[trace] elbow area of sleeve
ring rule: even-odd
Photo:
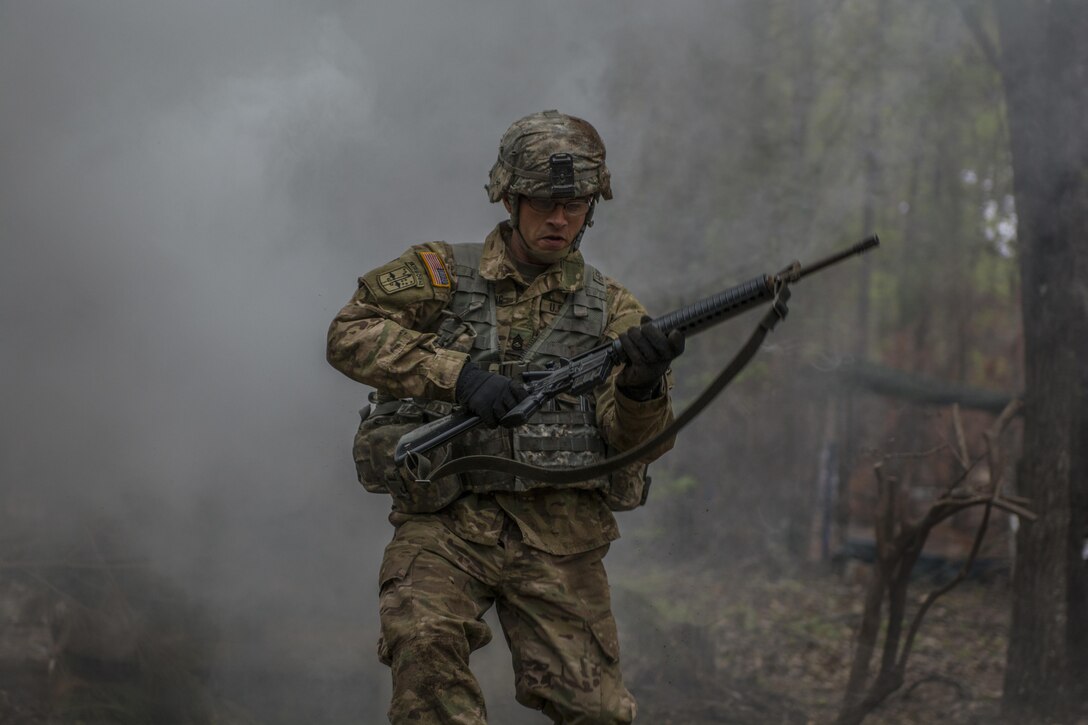
[[[615,396],[615,400],[617,420],[621,421],[625,426],[637,428],[663,428],[671,417],[671,402],[668,393],[646,401],[638,401],[626,396],[617,389]]]
[[[466,353],[443,349],[437,349],[433,363],[428,368],[426,375],[428,382],[428,386],[433,390],[428,396],[437,400],[454,401],[454,393],[456,382],[462,368],[469,357]]]
[[[666,394],[658,398],[643,402],[632,400],[617,391],[615,395],[613,434],[611,444],[619,451],[629,450],[655,435],[669,425],[673,419],[670,397]],[[673,447],[671,440],[664,443],[654,451],[651,457],[658,457]]]

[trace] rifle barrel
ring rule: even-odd
[[[847,249],[836,253],[802,268],[798,274],[798,279],[816,272],[826,267],[837,263],[851,256],[859,255],[879,245],[879,239],[877,235],[873,234],[858,242]]]

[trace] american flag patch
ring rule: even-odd
[[[433,286],[438,287],[450,287],[451,284],[449,275],[442,259],[437,253],[431,252],[418,252],[427,270]]]

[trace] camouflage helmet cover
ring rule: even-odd
[[[507,194],[546,198],[582,196],[612,198],[609,172],[605,164],[605,147],[597,131],[585,120],[550,110],[529,115],[513,123],[502,138],[497,159],[491,170],[486,188],[491,202],[497,202]]]

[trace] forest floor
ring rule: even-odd
[[[307,658],[285,659],[275,671],[280,711],[289,698],[306,719],[267,713],[270,687],[256,688],[260,673],[239,673],[255,695],[235,705],[222,700],[206,681],[215,634],[176,591],[133,567],[115,566],[0,575],[0,721],[3,725],[59,723],[214,723],[218,724],[379,722],[385,718],[361,714],[384,710],[386,695],[376,687],[389,676],[361,654],[336,669],[336,677],[321,675]],[[694,560],[682,566],[618,561],[610,570],[627,684],[639,701],[639,722],[652,725],[769,724],[834,723],[849,672],[865,594],[866,567],[860,564],[843,572],[773,574],[764,565],[729,570]],[[998,723],[1011,598],[1006,580],[967,581],[937,601],[925,618],[909,662],[904,685],[865,719],[865,724],[949,723]],[[544,718],[511,702],[494,702],[493,721],[499,725],[544,722]],[[314,640],[335,640],[334,651],[353,652],[336,625],[314,619]],[[511,670],[500,642],[494,645],[491,660],[507,679]],[[936,584],[921,579],[913,584],[910,600],[914,607]],[[69,605],[74,596],[94,607],[76,610]],[[504,680],[498,686],[508,695],[512,684]],[[372,644],[359,640],[357,652]]]
[[[865,595],[866,566],[850,569],[849,573],[770,578],[761,573],[710,576],[693,565],[692,570],[626,572],[615,580],[631,588],[617,591],[627,680],[640,702],[640,721],[664,725],[700,725],[712,723],[833,723],[846,686]],[[966,581],[939,600],[926,615],[909,661],[904,686],[870,714],[865,723],[1000,723],[1000,702],[1009,618],[1009,592],[1005,580],[988,582]],[[915,607],[934,584],[918,580],[911,595]],[[879,649],[872,666],[879,665]]]

